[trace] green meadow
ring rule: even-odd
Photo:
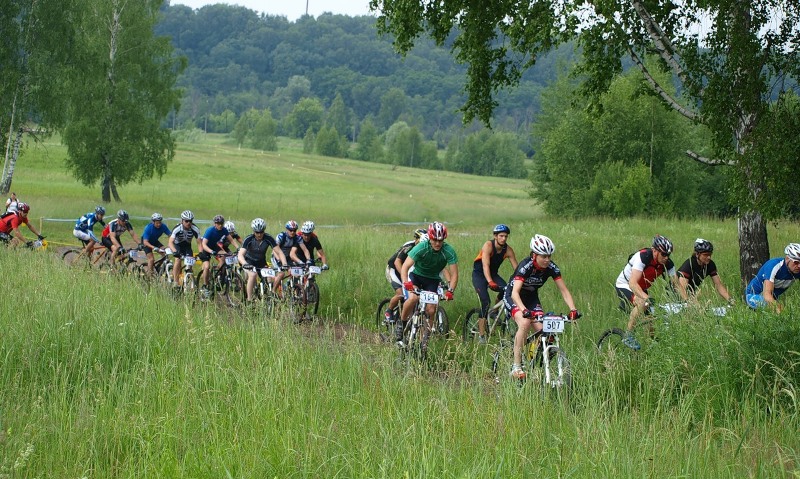
[[[67,268],[54,252],[60,247],[78,244],[70,234],[75,219],[99,203],[99,189],[79,186],[64,168],[64,150],[56,140],[23,152],[12,185],[52,244],[46,253],[0,250],[0,275],[6,279],[6,306],[0,310],[0,478],[204,477],[256,478],[271,477],[646,477],[725,478],[800,477],[798,387],[800,383],[800,293],[792,289],[781,299],[788,305],[783,315],[749,311],[739,303],[722,319],[699,307],[669,318],[668,326],[659,325],[658,339],[641,350],[600,354],[593,345],[604,329],[623,326],[612,283],[631,252],[647,245],[656,232],[673,239],[676,263],[688,257],[695,237],[712,240],[723,281],[739,296],[736,220],[652,218],[576,220],[546,216],[527,196],[528,181],[478,177],[305,155],[297,142],[283,140],[279,154],[240,149],[211,134],[201,144],[182,144],[165,177],[121,188],[122,203],[106,205],[110,213],[124,207],[133,217],[147,217],[156,210],[172,219],[188,208],[201,220],[223,213],[245,235],[252,217],[266,218],[269,232],[277,235],[286,219],[314,220],[332,269],[318,278],[322,294],[321,319],[299,326],[253,313],[189,305],[134,280]],[[391,292],[384,278],[385,261],[413,230],[431,220],[446,221],[461,262],[456,300],[445,306],[457,333],[467,311],[478,304],[471,286],[472,261],[495,223],[512,226],[510,244],[522,258],[532,233],[548,234],[556,244],[555,259],[584,317],[563,336],[576,384],[568,401],[545,395],[531,382],[520,387],[502,375],[498,385],[489,369],[490,350],[462,344],[458,335],[435,342],[428,363],[409,369],[398,363],[395,348],[378,340],[373,325],[377,302]],[[787,242],[800,240],[798,224],[782,222],[769,225],[772,256],[779,256]],[[544,309],[563,311],[565,307],[553,284],[542,288]],[[709,306],[723,303],[708,283],[700,296]],[[657,286],[655,296],[666,302],[669,294]],[[139,219],[133,223],[139,232],[147,221]]]

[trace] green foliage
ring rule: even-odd
[[[285,127],[288,133],[296,138],[300,138],[310,130],[316,134],[322,125],[322,121],[324,113],[324,109],[320,101],[315,98],[303,98],[295,104],[292,110],[285,119]]]
[[[313,130],[310,127],[306,132],[303,138],[303,153],[308,154],[313,152],[316,140],[316,136]]]
[[[347,138],[352,132],[351,112],[346,107],[341,93],[337,93],[326,114],[325,125],[330,128],[334,129],[340,134]]]
[[[452,141],[448,146],[445,165],[446,169],[471,174],[515,178],[526,178],[528,174],[524,164],[524,153],[519,149],[517,136],[509,133],[495,132],[485,129],[478,132],[470,134],[461,140]]]
[[[402,120],[393,124],[387,131],[385,135],[385,145],[386,149],[385,160],[395,165],[432,169],[441,169],[441,163],[438,159],[435,143],[424,141],[417,127],[411,127]]]
[[[261,114],[252,132],[252,144],[253,148],[268,151],[277,151],[278,147],[276,134],[277,128],[277,123],[273,118],[269,109],[265,109]]]
[[[375,127],[371,120],[367,117],[361,124],[359,133],[357,146],[354,153],[354,158],[363,161],[373,161],[377,162],[382,161],[384,153],[383,147]]]
[[[346,139],[339,135],[335,127],[323,126],[316,136],[315,149],[317,153],[324,156],[337,157],[343,157],[345,151]]]
[[[237,122],[236,114],[229,109],[225,109],[220,115],[210,115],[209,122],[210,123],[209,130],[218,133],[231,133]]]

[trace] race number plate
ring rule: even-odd
[[[185,261],[186,266],[193,266],[195,263],[197,258],[189,256],[184,258],[184,263]]]
[[[138,258],[138,253],[136,250],[132,250],[128,252],[129,257],[134,260]]]
[[[304,273],[304,269],[301,267],[292,267],[291,269],[290,267],[290,272],[291,276],[302,276]]]
[[[265,278],[274,278],[276,275],[275,270],[270,268],[261,268],[260,271],[261,276]]]
[[[321,268],[318,266],[310,266],[309,269],[309,273],[316,274],[320,274],[321,272]]]
[[[235,256],[226,256],[225,261],[226,264],[229,265],[234,265],[237,261],[237,257]]]
[[[560,317],[549,317],[545,316],[542,321],[543,328],[543,332],[550,333],[562,333],[564,330],[564,320]]]
[[[437,293],[426,291],[420,291],[420,302],[423,304],[438,304],[439,300],[439,296]]]

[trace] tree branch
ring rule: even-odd
[[[687,118],[693,121],[698,121],[699,119],[697,113],[683,106],[658,83],[638,56],[633,50],[629,44],[627,48],[631,58],[637,65],[648,82],[658,95],[675,110]]]
[[[668,63],[684,84],[688,84],[689,82],[685,72],[675,56],[676,49],[659,25],[655,21],[644,6],[640,0],[633,0],[632,4],[639,17],[643,22],[646,29],[656,49],[663,60]]]
[[[699,155],[692,150],[688,150],[684,153],[688,156],[694,160],[707,165],[712,166],[733,166],[736,164],[734,161],[726,160],[710,159]]]

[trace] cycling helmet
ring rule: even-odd
[[[266,227],[266,223],[264,219],[260,218],[255,218],[251,223],[251,227],[254,232],[265,232]]]
[[[19,203],[17,207],[17,211],[20,212],[25,213],[27,214],[30,210],[30,206],[26,203]]]
[[[800,261],[800,244],[796,243],[790,243],[785,249],[785,254],[792,260],[796,261]]]
[[[652,247],[661,253],[665,255],[670,255],[673,250],[673,245],[671,241],[665,237],[661,235],[656,235],[653,239]]]
[[[414,231],[413,235],[415,239],[420,240],[422,237],[427,235],[427,231],[425,229],[419,228]]]
[[[309,234],[313,232],[315,228],[315,225],[313,221],[307,221],[303,223],[301,228],[301,232],[305,234]]]
[[[95,209],[95,214],[105,215],[106,211],[104,207],[101,206],[97,206]]]
[[[430,239],[439,240],[443,240],[447,238],[447,229],[445,225],[440,222],[434,222],[429,225],[427,234]]]
[[[181,213],[181,218],[182,220],[193,221],[194,217],[193,213],[189,210],[186,210]]]
[[[122,221],[128,221],[129,217],[129,215],[126,211],[121,209],[117,213],[117,218]]]
[[[694,245],[694,251],[697,253],[702,253],[706,252],[709,253],[713,253],[713,247],[712,243],[706,240],[701,238],[696,238]]]
[[[532,252],[538,255],[551,255],[555,252],[555,247],[551,239],[543,235],[536,234],[531,238],[530,247]]]
[[[296,231],[298,229],[298,225],[296,221],[292,220],[290,220],[285,224],[285,228],[288,230]]]
[[[213,219],[213,223],[218,224],[224,224],[225,222],[225,220],[223,216],[221,215],[215,215]]]
[[[234,233],[235,231],[235,224],[231,221],[226,221],[224,224],[224,228],[230,233]]]
[[[424,242],[429,240],[428,234],[426,233],[419,236],[419,242]]]
[[[153,213],[151,216],[151,221],[155,222],[156,221],[163,221],[163,216],[159,213]]]
[[[511,232],[509,227],[507,225],[503,224],[497,224],[493,229],[492,233],[495,234],[501,233],[505,233],[510,235]]]

